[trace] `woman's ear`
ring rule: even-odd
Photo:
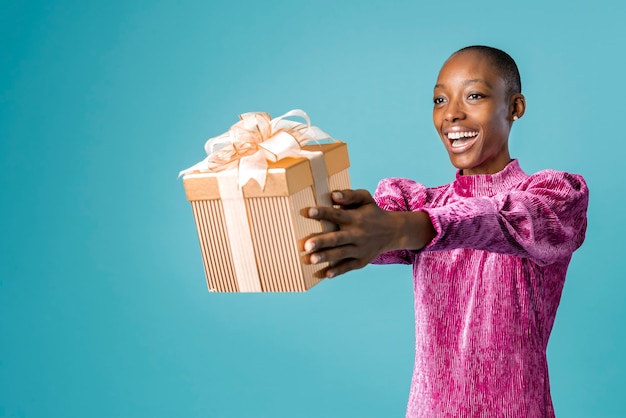
[[[525,112],[526,106],[525,98],[523,94],[518,93],[511,96],[511,120],[514,121],[522,117]]]

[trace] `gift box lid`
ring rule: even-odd
[[[313,184],[313,180],[309,160],[303,157],[295,158],[290,157],[274,162],[268,162],[267,180],[263,190],[256,181],[249,181],[242,189],[245,198],[256,197],[281,196],[289,196]],[[183,181],[188,201],[213,200],[220,198],[217,177],[217,173],[191,173],[184,176]],[[349,162],[347,146],[344,142],[333,142],[335,143],[306,145],[301,148],[307,151],[323,151],[328,177],[349,168]]]

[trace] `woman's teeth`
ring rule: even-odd
[[[447,134],[448,138],[452,140],[463,138],[473,137],[478,135],[478,132],[451,132]]]
[[[462,147],[473,138],[478,135],[478,132],[451,132],[447,134],[448,139],[452,140],[451,147]]]

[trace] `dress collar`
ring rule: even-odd
[[[455,193],[460,196],[468,197],[477,196],[492,196],[500,192],[511,190],[512,187],[529,176],[519,167],[518,159],[513,159],[502,171],[492,174],[466,175],[462,175],[460,169],[456,175],[456,179],[453,184]]]

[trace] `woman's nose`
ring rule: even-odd
[[[465,113],[461,104],[456,101],[450,101],[446,107],[446,111],[444,116],[446,121],[451,122],[461,119],[465,118]]]

